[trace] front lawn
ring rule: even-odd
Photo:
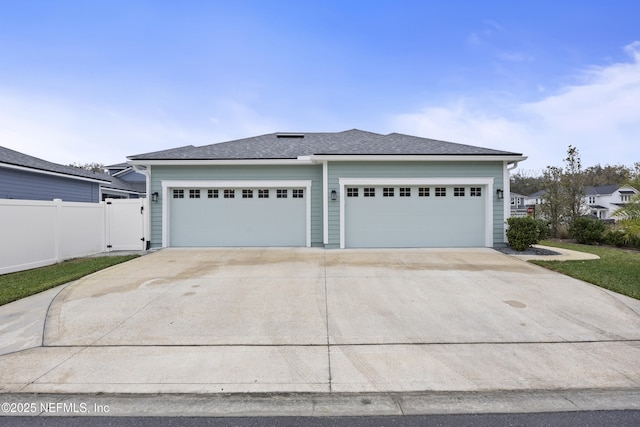
[[[584,245],[552,241],[541,241],[541,245],[557,247],[595,254],[601,257],[597,260],[571,261],[529,261],[544,267],[596,285],[640,300],[640,253],[627,250],[610,247]]]
[[[0,305],[6,304],[13,301],[47,290],[56,286],[70,282],[95,272],[120,263],[128,261],[140,255],[127,255],[125,256],[106,256],[91,258],[80,258],[67,261],[58,264],[24,271],[0,275]]]

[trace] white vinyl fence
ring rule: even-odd
[[[148,235],[144,211],[147,207],[147,199],[132,199],[110,200],[100,203],[88,203],[64,202],[60,200],[48,201],[8,200],[0,199],[0,274],[8,273],[53,264],[68,259],[115,250],[145,250]]]

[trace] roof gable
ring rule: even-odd
[[[218,160],[263,159],[295,159],[299,157],[318,155],[467,155],[479,156],[486,155],[511,156],[521,156],[521,154],[430,139],[395,133],[385,135],[353,129],[347,131],[332,133],[275,133],[198,147],[190,146],[139,155],[129,156],[130,160]]]

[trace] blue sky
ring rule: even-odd
[[[530,158],[519,169],[538,171],[548,165],[561,165],[569,143],[579,148],[584,164],[632,164],[640,159],[640,3],[634,0],[584,1],[347,1],[241,1],[0,0],[0,145],[59,163],[85,162],[120,163],[129,155],[186,145],[202,145],[277,131],[338,131],[356,128],[383,133],[397,132],[524,153]]]

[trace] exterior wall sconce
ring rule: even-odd
[[[152,196],[151,198],[152,202],[157,202],[158,200],[159,194],[158,192],[154,192],[153,194],[152,192]]]
[[[331,201],[336,201],[337,199],[337,192],[334,188],[334,190],[331,190],[331,195],[330,193]]]
[[[502,189],[498,189],[496,190],[497,196],[497,198],[500,200],[504,198],[504,191]]]

